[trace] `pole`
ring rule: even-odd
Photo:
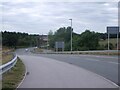
[[[117,34],[117,49],[118,51],[119,44],[118,40],[119,36],[119,31]]]
[[[48,34],[47,36],[47,52],[48,50]]]
[[[108,33],[108,52],[109,50],[109,31]]]
[[[56,52],[58,52],[58,45],[57,47],[58,43],[56,41]]]
[[[62,46],[63,44],[62,48],[62,52],[64,52],[64,41],[63,43]]]
[[[68,19],[71,20],[71,53],[72,51],[72,19]]]
[[[108,56],[109,54],[109,31],[108,33]]]
[[[48,34],[47,36],[47,51],[48,49]]]

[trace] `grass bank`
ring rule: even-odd
[[[5,54],[7,55],[2,54],[2,64],[4,64],[8,62],[13,59],[14,55],[11,53],[9,54]]]
[[[112,50],[116,50],[117,46],[116,47],[117,43],[117,39],[115,38],[110,38],[109,41],[110,44],[112,44]],[[106,48],[107,50],[108,40],[108,39],[104,40],[100,40],[99,42],[99,45],[102,46],[103,50],[104,49]]]
[[[93,55],[120,55],[120,52],[114,51],[116,52],[112,51],[114,52],[110,51],[112,52],[102,51],[103,50],[99,51],[72,51],[71,53],[71,51],[57,52],[48,52],[47,54],[77,54],[81,55],[80,54]],[[41,54],[45,54],[47,53],[42,52],[41,49],[37,48],[33,50],[32,53]]]
[[[19,84],[23,78],[25,73],[25,67],[22,61],[18,58],[18,60],[15,66],[8,72],[4,73],[2,77],[3,77],[2,82],[2,90],[15,90],[16,88]]]
[[[8,62],[13,59],[14,56],[12,52],[14,51],[14,49],[5,47],[4,46],[0,52],[0,65],[4,64]]]

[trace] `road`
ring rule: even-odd
[[[17,53],[19,56],[23,61],[24,62],[29,73],[23,83],[20,87],[21,88],[56,88],[54,87],[59,88],[87,88],[85,87],[92,88],[103,88],[108,87],[106,88],[116,87],[116,86],[102,77],[100,76],[104,76],[106,78],[115,82],[117,82],[118,78],[117,78],[118,73],[117,62],[117,57],[111,57],[101,56],[103,57],[98,56],[94,56],[78,55],[64,55],[46,54],[48,55],[42,54],[32,54],[29,52],[25,52],[24,48],[23,50],[18,50]],[[100,75],[97,75],[98,73]],[[94,71],[95,73],[93,73]],[[96,72],[97,74],[95,74]],[[68,63],[65,63],[66,62]],[[91,71],[93,72],[90,72]]]
[[[49,55],[44,54],[40,54],[40,56],[44,57],[53,58],[53,59],[69,63],[83,68],[98,74],[116,83],[117,85],[118,81],[118,57],[114,57],[102,56],[86,55],[66,55],[58,54],[60,55],[55,54]]]

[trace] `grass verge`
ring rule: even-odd
[[[22,61],[18,58],[18,60],[16,64],[10,71],[3,74],[2,77],[2,90],[15,90],[23,78],[25,73],[25,67]]]
[[[106,52],[83,52],[81,53],[81,52],[78,54],[83,54],[94,55],[120,55],[120,53],[118,52],[108,52],[110,53]]]
[[[74,51],[72,53],[70,51],[64,51],[64,52],[49,52],[49,53],[47,53],[47,54],[77,54],[78,55],[78,54],[81,55],[81,54],[85,54],[85,55],[108,55],[109,56],[109,55],[114,55],[117,56],[120,55],[120,52],[117,52],[117,51],[116,52],[89,52],[89,51],[88,52],[84,52],[84,51]],[[34,51],[33,53],[37,53],[38,54],[42,53],[43,55],[44,53],[38,51]],[[46,54],[46,53],[45,53]]]
[[[117,38],[110,38],[109,41],[111,43],[115,46],[115,45],[117,42]],[[99,43],[100,45],[104,45],[108,44],[108,39],[104,40],[100,40]]]
[[[2,64],[4,64],[8,62],[14,58],[12,57],[14,57],[12,53],[5,55],[2,54]]]
[[[3,47],[0,51],[0,63],[1,65],[6,63],[13,59],[14,56],[12,52],[14,51],[14,49],[6,47]]]

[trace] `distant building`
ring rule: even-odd
[[[47,47],[48,37],[47,35],[39,35],[39,47],[43,48],[41,47]]]

